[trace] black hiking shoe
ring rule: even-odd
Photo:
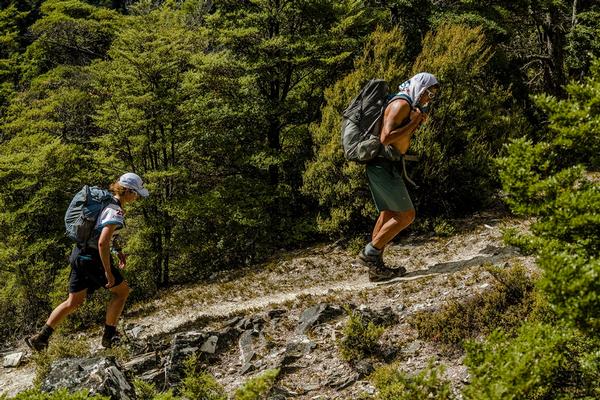
[[[112,336],[104,335],[103,334],[101,345],[105,348],[111,348],[114,346],[119,345],[121,341],[121,337],[119,333],[115,332]]]
[[[39,334],[36,334],[36,335],[25,337],[24,341],[30,349],[36,352],[42,351],[46,349],[48,346],[48,338],[43,336]]]
[[[382,265],[370,267],[368,272],[369,274],[369,280],[372,282],[379,282],[388,280],[405,275],[407,271],[405,267],[389,268],[382,264]]]

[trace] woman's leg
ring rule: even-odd
[[[87,293],[87,288],[78,292],[73,293],[69,293],[69,298],[60,304],[53,310],[46,323],[49,326],[54,329],[64,318],[76,310],[80,305],[84,303]]]
[[[106,325],[112,326],[116,326],[119,318],[123,310],[126,301],[130,291],[130,289],[126,281],[121,282],[123,283],[109,289],[112,293],[112,297],[107,307],[106,316]]]

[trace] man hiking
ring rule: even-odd
[[[111,242],[114,234],[125,225],[124,216],[124,207],[140,197],[146,197],[150,194],[144,187],[142,179],[134,173],[126,173],[110,186],[110,193],[104,192],[108,203],[100,210],[88,240],[75,246],[69,259],[71,270],[69,281],[69,293],[68,298],[54,309],[39,333],[24,339],[26,343],[33,351],[39,351],[46,348],[50,337],[57,325],[68,315],[75,311],[85,300],[87,295],[102,287],[106,288],[112,293],[112,297],[107,307],[104,333],[101,342],[103,347],[109,348],[118,342],[119,337],[116,331],[117,322],[121,314],[130,290],[120,271],[126,264],[125,255],[115,247],[119,260],[119,270],[113,264],[111,254]]]
[[[403,168],[403,163],[392,161],[380,154],[368,163],[366,169],[369,185],[379,215],[372,233],[372,239],[359,254],[359,261],[369,268],[369,279],[373,281],[387,280],[406,273],[405,267],[390,268],[385,265],[383,259],[383,253],[386,245],[398,234],[412,223],[415,217],[415,211],[402,176]],[[427,118],[427,106],[437,93],[439,86],[437,79],[430,73],[420,73],[400,85],[398,96],[392,99],[385,109],[380,131],[380,140],[383,145],[389,145],[401,155],[405,155],[409,147],[411,137],[417,129]]]

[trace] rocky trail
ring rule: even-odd
[[[196,353],[205,367],[230,394],[248,379],[270,368],[282,369],[271,398],[324,399],[356,398],[362,393],[373,393],[374,389],[366,378],[378,362],[372,360],[351,365],[340,358],[337,346],[347,315],[346,306],[386,322],[386,330],[381,340],[384,361],[395,360],[407,372],[419,372],[432,360],[446,366],[446,375],[456,391],[469,379],[460,354],[442,354],[433,344],[423,341],[406,321],[409,316],[422,310],[435,310],[449,301],[461,299],[486,289],[493,278],[481,266],[520,263],[531,269],[535,268],[533,260],[502,244],[502,229],[509,226],[527,230],[527,223],[492,211],[453,222],[455,233],[447,238],[431,235],[404,235],[386,250],[385,261],[391,265],[405,265],[408,275],[383,283],[368,282],[365,268],[355,265],[355,257],[348,251],[335,244],[320,246],[288,253],[261,266],[214,274],[206,283],[170,289],[154,301],[130,307],[125,313],[121,328],[125,333],[126,356],[115,364],[105,359],[99,345],[100,333],[96,331],[73,334],[72,339],[86,342],[90,350],[87,359],[65,360],[54,366],[44,385],[48,390],[59,386],[60,376],[50,383],[52,376],[60,373],[81,376],[71,387],[88,387],[89,369],[113,371],[113,383],[101,390],[118,398],[133,398],[133,393],[128,383],[135,376],[165,388],[181,379],[182,360],[190,354]],[[35,364],[24,347],[5,350],[4,355],[23,353],[18,366],[0,369],[0,393],[10,396],[31,386],[35,375]]]

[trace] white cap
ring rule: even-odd
[[[148,190],[144,188],[144,184],[141,178],[137,174],[133,173],[126,173],[119,178],[119,182],[123,187],[134,190],[136,193],[142,197],[147,197],[149,194]]]

